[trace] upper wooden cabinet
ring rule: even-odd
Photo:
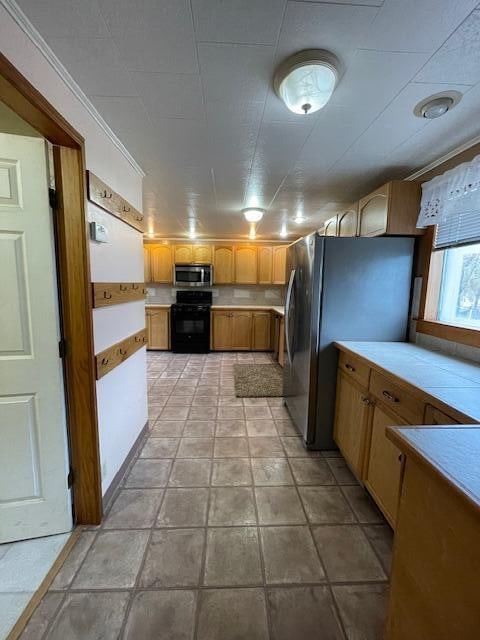
[[[239,245],[235,247],[235,284],[257,284],[257,252],[256,247],[247,245]]]
[[[151,276],[150,253],[149,246],[144,244],[143,248],[144,258],[144,282],[147,283],[151,282],[152,279]]]
[[[257,248],[258,272],[258,284],[272,284],[272,246],[263,246]]]
[[[212,245],[193,244],[192,251],[193,263],[200,264],[212,264]]]
[[[394,235],[422,235],[423,230],[415,228],[420,206],[421,188],[419,183],[412,181],[390,181],[375,191],[359,201],[358,214],[358,235],[363,236]]]
[[[151,282],[164,283],[169,284],[173,282],[173,265],[172,246],[165,244],[149,244],[150,260]]]
[[[215,246],[213,252],[213,267],[214,265],[213,275],[215,284],[232,284],[234,281],[234,246]]]
[[[174,257],[174,264],[189,264],[193,262],[193,249],[192,245],[173,245]]]
[[[340,237],[354,237],[357,235],[358,217],[358,205],[355,203],[347,208],[337,216],[337,235]]]
[[[324,225],[323,235],[328,236],[336,236],[337,234],[337,216],[334,216],[326,221]]]
[[[273,269],[272,284],[276,284],[281,285],[286,283],[286,266],[287,250],[287,246],[273,246]]]

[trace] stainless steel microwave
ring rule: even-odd
[[[213,283],[213,265],[186,264],[176,264],[174,267],[174,286],[211,286]]]

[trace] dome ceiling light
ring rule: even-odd
[[[289,110],[297,114],[305,115],[313,113],[323,108],[329,101],[337,84],[339,76],[340,62],[333,53],[321,49],[309,49],[297,53],[287,59],[277,68],[274,78],[274,87],[277,94],[283,101]]]
[[[265,210],[260,208],[254,207],[249,208],[242,209],[242,212],[246,220],[251,223],[256,223],[260,221],[263,217]]]
[[[429,119],[434,119],[443,115],[455,107],[460,101],[462,97],[462,93],[453,90],[435,94],[424,99],[417,104],[414,109],[414,113],[417,117]]]

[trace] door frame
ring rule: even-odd
[[[73,474],[72,494],[74,524],[99,524],[103,515],[94,358],[93,323],[88,234],[88,223],[86,215],[85,148],[83,138],[19,71],[0,52],[0,99],[53,145],[55,188],[56,192],[55,221],[61,328],[66,347],[63,360],[70,463]]]

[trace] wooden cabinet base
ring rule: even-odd
[[[478,577],[480,573],[480,559],[479,542],[480,520],[478,511],[473,508],[444,480],[433,474],[427,466],[409,457],[407,452],[407,457],[397,524],[385,640],[475,640],[479,637],[480,617]]]

